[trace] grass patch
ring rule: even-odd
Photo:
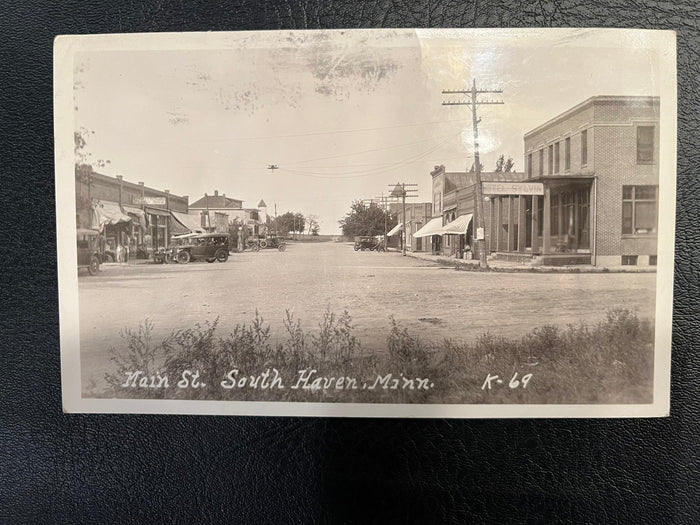
[[[428,343],[391,317],[385,355],[368,355],[353,333],[352,319],[347,311],[337,314],[327,309],[316,330],[304,331],[298,318],[286,312],[284,340],[272,342],[270,328],[257,311],[250,323],[237,325],[223,335],[218,319],[189,329],[176,330],[159,342],[153,341],[153,324],[146,319],[138,328],[122,330],[123,348],[110,350],[115,370],[105,376],[107,387],[100,390],[93,384],[88,386],[87,397],[272,401],[471,404],[484,403],[585,404],[603,403],[643,403],[652,402],[653,352],[653,326],[628,309],[615,309],[596,325],[541,326],[517,340],[487,333],[467,342],[446,339],[437,343]]]

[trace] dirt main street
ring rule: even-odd
[[[135,328],[147,318],[154,323],[154,336],[158,340],[176,329],[187,328],[219,317],[219,334],[227,334],[237,324],[250,322],[257,311],[271,327],[272,338],[285,338],[283,321],[287,309],[300,319],[304,330],[316,330],[326,308],[338,313],[347,308],[356,327],[355,333],[366,350],[379,352],[384,350],[392,316],[403,326],[427,341],[448,338],[468,340],[488,331],[510,337],[520,337],[535,327],[546,324],[595,323],[604,318],[607,309],[623,306],[636,311],[640,317],[652,319],[654,314],[656,273],[581,273],[569,274],[460,272],[396,253],[354,252],[351,244],[327,243],[289,244],[286,252],[270,250],[232,254],[227,263],[175,265],[137,264],[126,266],[105,266],[99,276],[89,277],[81,271],[79,283],[82,385],[92,378],[100,383],[105,373],[112,370],[108,348],[124,348],[124,343],[118,332],[125,327]]]

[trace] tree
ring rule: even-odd
[[[91,162],[92,153],[88,152],[87,148],[88,144],[88,138],[90,135],[94,135],[94,131],[89,131],[86,127],[81,127],[79,130],[74,132],[74,142],[75,164],[77,166],[87,165],[93,167],[104,167],[112,162],[110,160],[98,159]]]
[[[318,221],[318,216],[314,215],[310,215],[306,217],[307,233],[309,235],[318,235],[320,228]]]
[[[276,218],[274,222],[275,226],[275,229],[279,235],[286,236],[291,232],[304,232],[306,224],[306,219],[302,213],[288,211]]]
[[[475,164],[473,163],[469,171],[471,173],[475,172]],[[483,164],[480,161],[480,172],[483,172],[484,168]]]
[[[496,165],[495,172],[511,172],[514,167],[514,162],[511,156],[506,161],[504,155],[505,154],[501,154],[496,161]]]
[[[344,236],[348,237],[363,236],[372,236],[384,234],[385,230],[385,218],[386,220],[386,228],[390,231],[397,223],[397,218],[373,202],[368,205],[360,201],[354,201],[351,206],[351,210],[344,218],[339,221]]]

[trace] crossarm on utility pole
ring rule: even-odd
[[[474,150],[475,188],[476,236],[477,244],[479,251],[480,267],[488,267],[486,255],[485,242],[485,227],[481,171],[479,152],[478,131],[478,125],[480,121],[477,115],[477,107],[481,105],[486,105],[503,104],[503,102],[494,100],[478,101],[478,95],[489,93],[502,93],[502,90],[477,90],[475,80],[473,82],[471,90],[443,90],[442,94],[456,94],[471,95],[471,100],[467,101],[443,101],[442,105],[448,106],[461,105],[466,105],[471,109],[473,120]]]

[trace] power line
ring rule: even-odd
[[[316,178],[335,179],[362,177],[384,173],[398,168],[414,162],[426,156],[435,151],[447,143],[452,137],[449,137],[448,139],[434,146],[422,153],[403,161],[392,164],[389,168],[380,168],[367,170],[363,170],[356,172],[351,172],[346,175],[328,175],[324,173],[296,170],[282,167],[281,170],[290,172],[298,175]]]
[[[385,126],[369,128],[359,128],[343,130],[335,130],[314,132],[293,134],[250,137],[211,139],[204,141],[207,142],[237,141],[258,140],[265,140],[277,138],[285,138],[304,137],[324,135],[343,134],[370,131],[377,131],[389,129],[423,126],[438,124],[458,122],[463,122],[469,119],[455,119],[449,120],[432,121],[406,124],[400,124],[389,126]]]

